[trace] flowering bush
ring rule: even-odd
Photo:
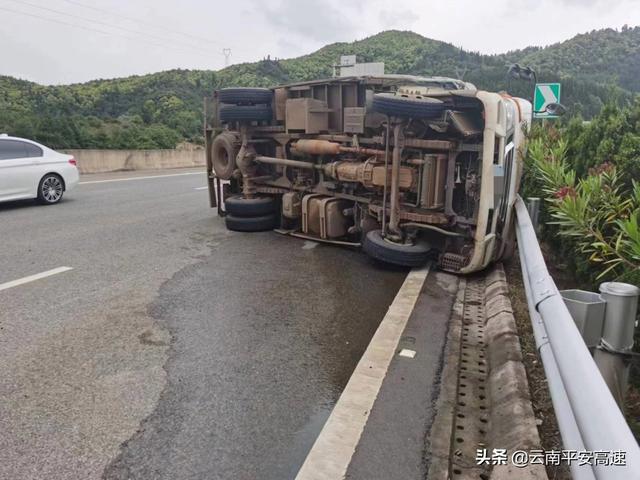
[[[575,170],[569,167],[567,159],[567,142],[554,130],[547,134],[539,134],[530,141],[528,152],[528,173],[533,179],[532,184],[542,192],[547,201],[550,224],[555,225],[557,234],[568,239],[596,270],[598,281],[604,277],[623,279],[637,283],[640,279],[640,184],[634,179],[624,179],[616,166],[610,163],[603,163],[589,169],[588,174],[578,180]]]

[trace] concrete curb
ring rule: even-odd
[[[508,455],[517,450],[541,449],[540,440],[531,401],[526,373],[523,363],[518,334],[508,293],[508,285],[502,265],[498,265],[487,275],[485,283],[485,340],[487,345],[488,363],[488,379],[490,410],[490,423],[487,447],[490,453],[493,448],[507,449]],[[546,471],[543,465],[530,465],[524,468],[517,468],[510,464],[494,466],[490,476],[491,480],[513,479],[538,480],[547,479]]]

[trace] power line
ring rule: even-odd
[[[0,10],[6,11],[12,13],[31,17],[49,21],[72,27],[79,28],[90,31],[104,34],[111,35],[112,33],[104,31],[97,29],[86,27],[59,20],[53,19],[48,18],[33,14],[23,12],[3,7],[0,7]],[[130,38],[129,36],[125,38]]]
[[[161,29],[161,30],[179,35],[197,40],[206,42],[220,46],[225,46],[221,43],[210,39],[184,32],[178,30],[170,29],[164,26],[154,24],[137,18],[131,17],[109,10],[85,4],[85,3],[74,0],[62,0],[64,2],[99,12],[104,13],[130,21],[149,26],[156,29]]]
[[[10,1],[57,14],[87,22],[93,23],[111,28],[113,28],[138,35],[146,36],[164,42],[174,42],[174,40],[170,40],[162,37],[141,31],[115,25],[104,22],[83,17],[58,10],[53,9],[21,0],[8,0]],[[184,46],[193,49],[199,50],[208,54],[213,53],[209,50],[205,49],[183,42],[179,42]],[[169,46],[165,43],[158,46]],[[223,55],[219,52],[216,52],[219,55]]]
[[[143,39],[140,39],[117,33],[104,31],[99,29],[88,27],[56,19],[49,18],[34,14],[15,10],[3,7],[0,7],[0,10],[6,11],[11,13],[25,16],[60,24],[89,31],[103,34],[111,36],[119,36],[130,40],[137,41],[139,40],[146,43],[164,48],[167,48],[167,45],[160,44]],[[184,51],[182,47],[172,47],[180,50]]]

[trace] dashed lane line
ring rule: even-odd
[[[0,291],[22,285],[45,278],[72,270],[72,268],[64,266],[50,270],[11,281],[4,283],[0,284]]]

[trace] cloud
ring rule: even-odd
[[[602,7],[606,6],[612,8],[628,3],[640,3],[640,0],[573,0],[553,0],[551,3],[546,0],[515,0],[515,2],[511,2],[507,4],[509,10],[513,10],[514,5],[524,8],[531,9],[547,8],[562,7],[576,8],[584,10],[585,9]]]
[[[265,18],[276,31],[274,35],[279,37],[289,34],[293,34],[319,42],[330,42],[335,41],[336,37],[342,37],[349,33],[354,27],[354,20],[355,15],[351,15],[347,12],[338,8],[329,2],[320,3],[312,0],[281,0],[272,6],[267,2],[255,1],[256,8],[260,8]],[[356,2],[352,5],[360,4],[362,2]]]
[[[532,45],[548,45],[594,29],[640,24],[640,0],[460,0],[449,1],[401,0],[392,3],[387,0],[236,0],[232,2],[204,2],[200,0],[181,0],[179,10],[171,0],[110,0],[106,10],[145,21],[139,24],[132,22],[127,27],[157,36],[167,36],[160,47],[144,42],[145,37],[133,38],[116,28],[122,20],[108,14],[98,20],[114,27],[88,23],[74,27],[65,25],[39,18],[5,12],[7,19],[0,29],[0,41],[4,55],[0,65],[0,74],[15,73],[47,83],[64,83],[150,72],[172,68],[217,69],[224,65],[223,47],[232,48],[231,63],[238,63],[258,60],[268,55],[287,58],[312,52],[328,43],[347,42],[366,37],[387,29],[412,30],[425,36],[486,53],[499,53]],[[98,19],[85,9],[69,4],[66,8],[70,14]],[[95,32],[93,28],[113,32],[109,34]]]
[[[384,28],[388,28],[401,27],[405,29],[411,25],[415,24],[420,18],[415,12],[408,9],[395,9],[393,10],[381,10],[379,14],[379,21]]]
[[[584,8],[588,8],[596,6],[602,7],[615,8],[623,6],[634,6],[640,5],[640,0],[555,0],[559,3],[568,6],[573,7]]]

